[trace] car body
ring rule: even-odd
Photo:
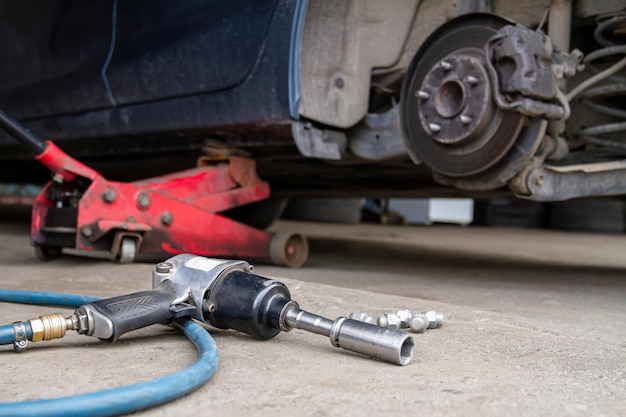
[[[617,112],[583,106],[597,96],[579,94],[575,100],[562,100],[567,91],[621,59],[623,51],[600,59],[599,70],[581,59],[613,45],[624,48],[624,4],[620,1],[552,1],[548,20],[543,0],[504,1],[332,0],[187,1],[139,0],[133,2],[61,0],[1,2],[0,49],[0,107],[38,135],[52,141],[110,179],[133,180],[192,166],[201,153],[244,154],[256,159],[259,175],[271,184],[274,195],[357,196],[470,196],[479,198],[507,194],[540,201],[624,194],[626,183],[624,167],[623,90],[604,93],[601,105]],[[6,135],[0,137],[0,182],[44,182],[48,173]],[[590,124],[616,125],[623,124],[603,137],[586,130]],[[613,85],[615,74],[603,78],[598,85]],[[593,38],[603,24],[609,36]],[[472,90],[474,79],[482,90]],[[515,47],[515,39],[527,45]],[[540,25],[547,35],[534,30]]]

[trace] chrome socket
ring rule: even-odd
[[[344,317],[340,317],[333,321],[317,315],[307,312],[296,307],[285,310],[283,322],[289,327],[301,329],[330,337],[331,345],[400,365],[408,365],[413,357],[415,344],[413,338],[408,334],[395,330],[384,328],[368,323]]]

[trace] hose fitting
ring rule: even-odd
[[[67,330],[78,330],[78,317],[74,314],[67,318],[57,312],[53,314],[43,315],[37,318],[30,319],[25,323],[21,321],[13,323],[15,338],[13,345],[16,352],[21,353],[27,348],[29,340],[33,342],[38,342],[61,338],[65,336]]]
[[[29,320],[33,334],[31,341],[35,342],[44,341],[61,338],[65,336],[67,330],[74,330],[78,329],[78,324],[77,317],[73,315],[67,318],[58,313],[45,315]]]
[[[26,327],[23,322],[13,322],[14,340],[13,345],[15,352],[21,353],[21,352],[25,351],[28,345],[28,335]]]

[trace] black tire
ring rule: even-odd
[[[361,210],[363,203],[362,199],[354,198],[299,198],[295,199],[291,199],[284,212],[283,217],[287,219],[321,222],[343,223],[352,224],[359,223],[361,219]]]
[[[609,233],[623,233],[626,229],[625,225],[626,209],[626,205],[624,201],[614,200],[606,200],[599,199],[595,200],[579,200],[559,202],[549,204],[549,224],[551,228],[564,230],[581,231],[587,231]]]
[[[251,227],[262,230],[266,229],[280,217],[288,203],[288,197],[269,197],[268,199],[245,205],[221,212],[220,214]]]

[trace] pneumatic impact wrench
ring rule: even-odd
[[[64,336],[66,330],[72,330],[110,342],[117,340],[123,334],[153,324],[170,322],[178,318],[189,317],[222,329],[235,329],[258,339],[269,339],[281,332],[297,328],[330,337],[331,345],[400,365],[406,365],[411,361],[414,350],[414,340],[409,334],[342,317],[332,320],[301,310],[297,302],[291,299],[289,290],[283,283],[253,274],[253,266],[244,261],[214,259],[188,254],[180,254],[156,265],[152,279],[153,290],[96,301],[80,306],[68,319],[57,313],[28,321],[33,332],[33,340],[45,340]]]

